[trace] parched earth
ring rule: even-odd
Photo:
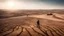
[[[56,21],[42,18],[28,17],[20,17],[16,18],[12,18],[0,19],[0,36],[64,36],[64,22],[60,21]],[[40,24],[41,25],[37,26],[37,22],[39,20]]]

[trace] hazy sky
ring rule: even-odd
[[[0,9],[64,9],[64,0],[0,0]]]

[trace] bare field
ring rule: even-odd
[[[12,11],[0,10],[0,36],[64,36],[64,10],[22,10]],[[54,13],[51,15],[47,15],[47,13]],[[38,27],[37,22],[39,19],[39,24],[40,24]]]
[[[50,17],[52,16],[40,15],[30,15],[28,16],[23,16],[25,17],[20,16],[18,17],[14,17],[2,19],[0,19],[0,36],[64,36],[64,20],[58,18]],[[40,23],[39,27],[37,27],[37,22],[39,19]],[[48,19],[47,20],[47,18],[48,18]]]

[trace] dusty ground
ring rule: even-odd
[[[23,16],[15,17],[3,19],[0,19],[0,36],[64,36],[64,24],[63,15],[61,19],[60,20],[58,16],[58,18],[53,16],[54,15],[48,16],[45,14],[43,15],[35,15]],[[41,21],[40,22],[40,26],[39,24],[40,27],[37,27],[37,20]],[[57,15],[56,14],[56,16],[57,16]]]

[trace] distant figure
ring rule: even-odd
[[[38,19],[37,23],[37,27],[40,28],[40,23]]]
[[[27,16],[28,18],[28,15]]]

